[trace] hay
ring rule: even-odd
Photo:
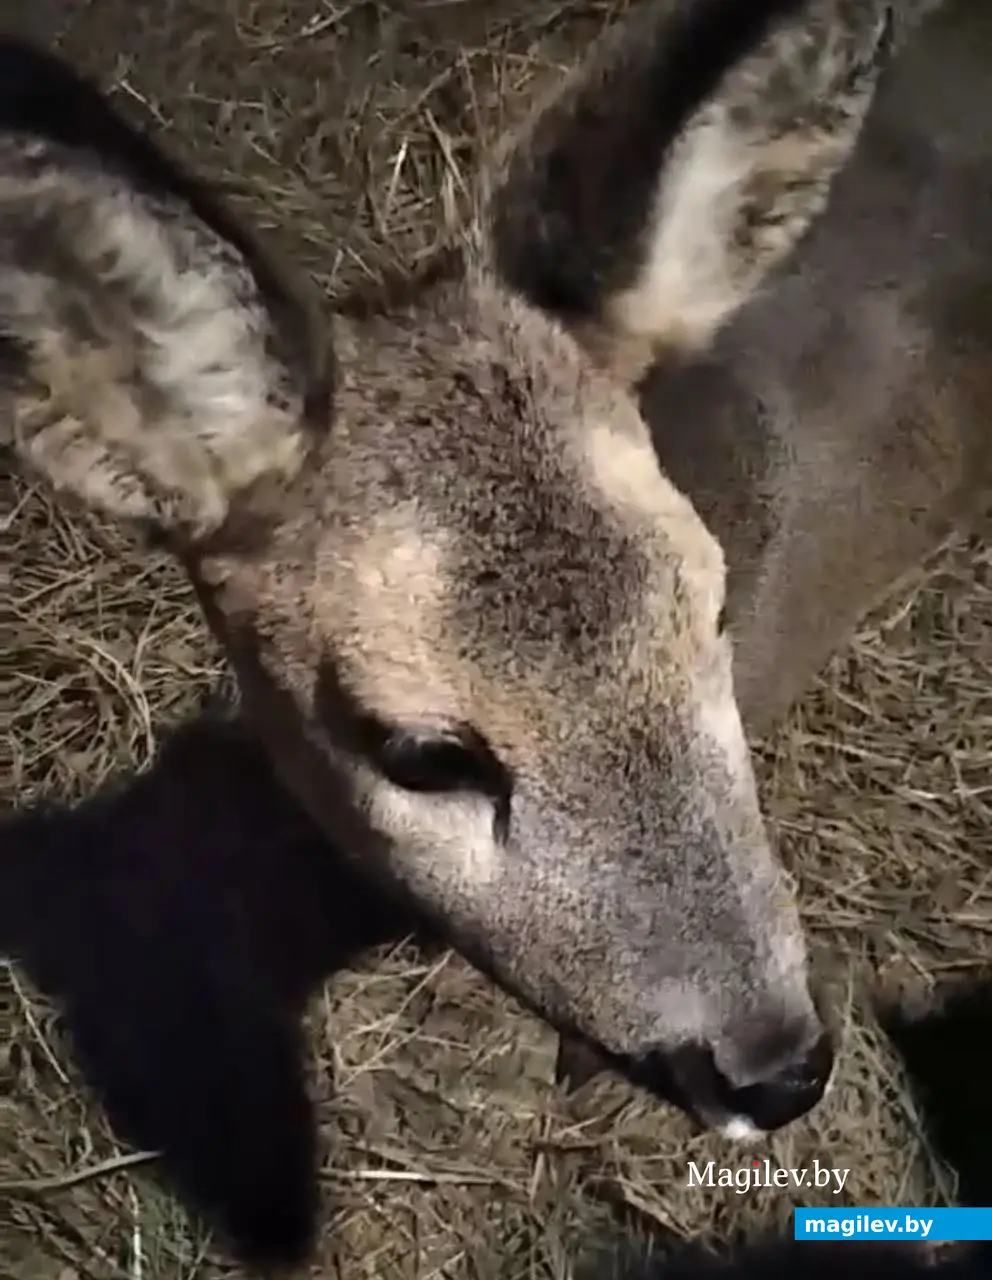
[[[764,1188],[748,1194],[686,1187],[688,1160],[734,1162],[724,1146],[613,1081],[566,1105],[550,1091],[551,1036],[451,957],[429,964],[401,949],[335,981],[313,1012],[314,1078],[327,1145],[328,1217],[318,1275],[410,1280],[444,1277],[565,1277],[568,1256],[621,1206],[634,1224],[722,1232],[788,1220],[794,1195]],[[616,6],[579,0],[445,0],[417,5],[309,0],[172,0],[140,8],[128,0],[68,0],[67,50],[116,83],[119,102],[139,120],[151,118],[329,293],[422,259],[458,212],[467,169],[481,141],[494,137],[542,80],[587,42]],[[786,1165],[849,1168],[846,1203],[938,1201],[947,1184],[918,1140],[915,1118],[889,1056],[858,1009],[872,974],[926,976],[989,958],[992,947],[992,789],[988,745],[992,737],[992,565],[978,542],[952,546],[877,624],[865,628],[759,757],[769,819],[799,879],[810,929],[830,968],[845,1045],[837,1085],[815,1116],[752,1154]],[[219,657],[179,572],[89,517],[71,517],[13,476],[0,478],[0,508],[13,577],[12,643],[0,642],[0,693],[13,721],[0,764],[3,799],[84,794],[122,762],[144,763],[163,725],[187,712],[218,675]],[[12,971],[0,972],[0,1181],[18,1186],[0,1193],[0,1274],[35,1280],[230,1276],[140,1167],[124,1165],[100,1115],[76,1091],[74,1069],[51,1012]]]

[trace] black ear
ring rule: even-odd
[[[75,808],[41,806],[0,817],[0,952],[18,959],[33,982],[59,1005],[81,1070],[122,1141],[162,1153],[161,1170],[188,1208],[219,1227],[239,1257],[254,1265],[296,1263],[310,1250],[317,1219],[316,1127],[305,1085],[306,1054],[299,1023],[308,995],[365,948],[412,933],[415,923],[353,873],[279,784],[265,754],[239,721],[202,716],[169,735],[147,772],[120,778]]]
[[[789,253],[824,207],[832,181],[851,155],[894,42],[912,26],[908,15],[894,20],[895,5],[874,0],[642,0],[627,19],[608,31],[588,60],[513,141],[491,180],[486,226],[498,275],[533,304],[571,324],[588,345],[630,379],[636,378],[660,347],[699,348],[757,290],[770,271]]]
[[[0,334],[5,372],[0,386],[13,411],[5,413],[18,453],[59,487],[114,515],[148,521],[182,536],[202,536],[222,523],[232,502],[261,479],[289,480],[303,466],[316,432],[328,426],[333,369],[312,310],[217,199],[114,111],[101,92],[59,59],[14,39],[0,39]]]

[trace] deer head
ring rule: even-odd
[[[0,93],[0,315],[6,413],[18,454],[60,489],[109,514],[153,527],[181,559],[237,672],[245,704],[283,777],[326,830],[374,875],[400,885],[469,957],[563,1032],[709,1124],[771,1129],[805,1112],[823,1093],[833,1054],[810,994],[804,940],[792,892],[768,842],[734,690],[721,548],[659,465],[633,392],[648,366],[703,348],[794,247],[827,201],[831,180],[852,152],[894,33],[888,5],[856,0],[648,0],[606,36],[479,178],[477,209],[458,246],[455,266],[384,312],[336,320],[333,346],[259,250],[207,192],[117,118],[98,93],[57,62],[8,43]]]

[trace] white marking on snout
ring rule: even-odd
[[[721,1136],[731,1141],[740,1142],[753,1141],[767,1137],[766,1132],[754,1125],[752,1121],[743,1115],[736,1115],[731,1117],[720,1126],[718,1130]]]

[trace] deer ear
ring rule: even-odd
[[[213,197],[114,112],[102,94],[59,60],[17,40],[0,39],[0,384],[16,453],[57,487],[114,516],[149,522],[171,536],[191,541],[219,528],[233,505],[264,479],[287,482],[303,467],[315,438],[329,424],[333,366],[311,309]]]
[[[531,120],[494,168],[484,228],[498,276],[534,305],[569,323],[591,348],[635,378],[662,348],[702,348],[793,248],[827,202],[831,182],[854,150],[883,66],[912,23],[878,0],[643,0],[628,19],[607,32],[587,62]],[[914,16],[940,0],[917,0]]]

